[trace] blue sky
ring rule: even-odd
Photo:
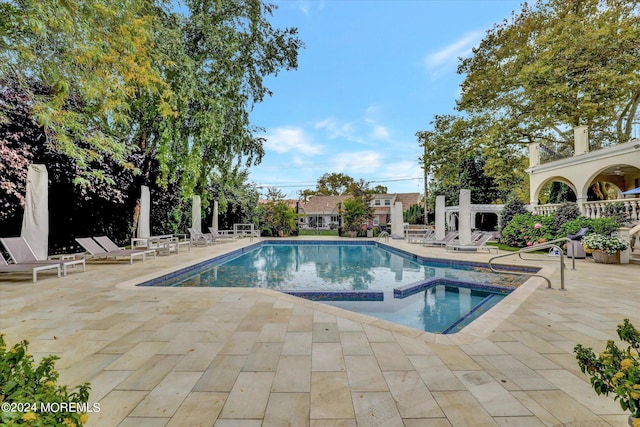
[[[279,6],[271,20],[275,27],[297,27],[306,47],[300,52],[298,69],[267,78],[266,85],[275,93],[254,109],[251,118],[253,124],[265,128],[265,156],[260,166],[250,168],[250,179],[258,185],[278,187],[290,198],[297,198],[299,189],[315,188],[318,177],[325,173],[344,173],[356,179],[370,181],[372,186],[385,184],[390,192],[423,192],[424,185],[418,159],[421,151],[415,133],[427,129],[434,115],[453,113],[462,78],[456,72],[459,57],[466,57],[493,25],[511,17],[512,11],[520,11],[521,1],[506,0],[271,0]]]

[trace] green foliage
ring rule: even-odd
[[[417,204],[412,204],[403,214],[403,221],[410,224],[424,224],[424,211],[423,207]]]
[[[560,230],[561,226],[565,223],[573,220],[581,216],[581,213],[577,204],[572,202],[565,202],[558,207],[554,214],[553,230],[556,234]]]
[[[500,215],[499,221],[502,228],[509,224],[514,216],[518,214],[523,214],[528,212],[526,206],[522,200],[513,193],[508,196]]]
[[[625,207],[624,202],[617,202],[611,203],[606,205],[604,212],[604,216],[615,219],[618,223],[622,224],[626,222],[628,217]]]
[[[618,347],[613,340],[609,340],[604,351],[597,356],[590,347],[585,347],[580,344],[575,345],[574,352],[579,366],[582,372],[590,376],[590,382],[597,395],[605,395],[614,394],[614,400],[619,401],[621,408],[625,411],[629,411],[633,417],[640,418],[640,359],[638,355],[640,351],[640,331],[635,328],[628,319],[624,319],[624,323],[617,326],[617,333],[620,340],[628,344],[626,349]]]
[[[575,234],[582,228],[588,228],[587,234],[591,234],[594,233],[609,236],[620,228],[620,224],[613,218],[607,218],[605,217],[594,219],[581,216],[573,220],[565,222],[560,227],[557,233],[557,238],[561,237],[565,237],[569,234]]]
[[[93,409],[87,406],[90,387],[89,383],[82,384],[70,392],[67,387],[56,384],[59,375],[55,368],[55,362],[58,356],[47,356],[43,358],[39,365],[35,364],[33,356],[28,353],[28,341],[22,341],[7,349],[4,334],[0,334],[0,403],[12,405],[21,405],[15,409],[22,409],[24,404],[33,405],[29,407],[27,411],[9,411],[3,410],[0,414],[0,426],[17,426],[21,425],[30,426],[83,426],[88,419],[87,412],[69,410],[67,404],[75,405],[79,408]],[[41,404],[47,405],[55,411],[48,411]]]
[[[343,200],[341,211],[344,229],[351,232],[360,230],[362,226],[366,221],[367,217],[367,207],[363,202],[361,198],[351,197]]]
[[[589,125],[592,146],[626,142],[630,139],[632,123],[636,120],[640,87],[640,65],[637,60],[638,50],[637,41],[640,37],[640,17],[637,13],[639,1],[597,0],[568,1],[562,0],[538,0],[532,5],[524,4],[520,12],[491,29],[470,57],[461,62],[458,72],[465,75],[459,108],[473,117],[479,115],[490,120],[488,137],[496,146],[537,141],[551,143],[558,151],[568,153],[572,145],[571,131],[573,126]]]
[[[273,236],[289,236],[297,227],[296,221],[297,217],[295,210],[289,207],[286,202],[280,200],[278,201],[272,201],[262,204],[260,211],[260,222],[262,230],[269,230],[269,234]]]
[[[515,214],[512,219],[501,231],[501,242],[511,246],[520,248],[533,246],[537,244],[541,244],[554,239],[553,222],[553,216],[544,216],[534,215],[530,213]]]

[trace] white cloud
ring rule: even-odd
[[[330,139],[344,138],[350,141],[361,142],[361,141],[357,136],[353,124],[346,122],[342,122],[333,118],[327,118],[323,120],[314,123],[314,128],[318,130],[324,130],[328,135]]]
[[[389,138],[390,134],[386,127],[379,125],[375,124],[377,125],[374,125],[371,134],[370,134],[372,138],[385,140]]]
[[[437,78],[446,72],[456,67],[458,62],[458,57],[464,57],[470,54],[473,47],[479,43],[484,35],[484,31],[475,31],[464,34],[461,38],[449,45],[444,47],[438,51],[429,53],[422,61],[426,68],[431,74],[433,78]]]
[[[357,152],[348,152],[338,153],[333,156],[332,161],[336,172],[341,172],[345,171],[348,175],[355,172],[362,173],[372,173],[378,170],[382,164],[382,157],[380,153],[372,151],[359,151]]]
[[[280,153],[293,152],[297,154],[308,155],[313,155],[322,154],[324,150],[323,146],[311,142],[309,138],[305,133],[303,129],[292,127],[280,127],[272,130],[272,132],[266,136],[265,148]]]

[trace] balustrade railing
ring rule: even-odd
[[[606,216],[605,213],[608,205],[614,205],[619,203],[626,219],[632,223],[640,221],[640,198],[635,198],[631,199],[621,199],[594,201],[584,202],[582,215],[593,219]],[[556,211],[561,205],[559,204],[547,204],[545,205],[538,205],[534,207],[534,211],[540,215],[549,215]]]

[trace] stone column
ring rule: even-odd
[[[392,205],[391,210],[391,236],[397,236],[403,238],[404,236],[403,210],[402,202],[397,202]]]
[[[529,153],[529,166],[530,168],[541,165],[540,164],[540,153],[539,155],[540,147],[540,143],[531,143],[528,145]]]
[[[219,207],[218,202],[216,199],[213,203],[213,208],[212,225],[212,229],[217,230],[218,230],[218,223]]]
[[[630,228],[620,228],[617,232],[617,236],[624,241],[630,242]],[[629,246],[626,250],[620,252],[620,264],[630,264],[630,256],[631,250]]]
[[[588,126],[585,125],[581,126],[574,127],[574,156],[584,154],[589,152]]]
[[[465,245],[471,243],[471,201],[470,199],[471,191],[467,189],[460,189],[460,195],[459,212],[458,229],[459,235],[458,237],[460,244]]]
[[[445,195],[440,195],[436,197],[436,213],[435,224],[435,239],[440,240],[444,239],[446,233],[445,226]]]

